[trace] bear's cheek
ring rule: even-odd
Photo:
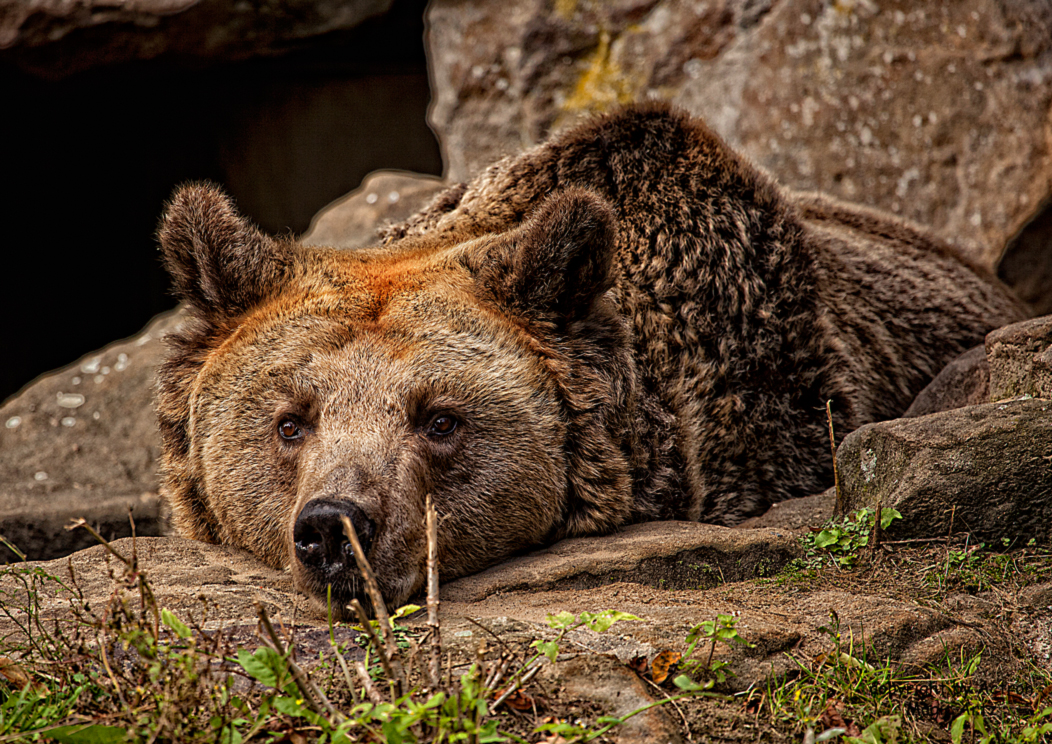
[[[208,500],[230,542],[253,553],[269,565],[282,568],[288,565],[287,524],[296,500],[296,462],[276,456],[270,441],[258,437],[246,438],[242,429],[235,424],[211,432],[202,451],[202,468]]]
[[[566,468],[560,432],[557,426],[536,425],[524,430],[520,422],[508,422],[472,439],[447,467],[434,467],[429,486],[441,519],[439,534],[441,569],[443,580],[479,571],[542,542],[560,520],[566,491]]]

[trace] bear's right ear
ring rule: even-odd
[[[584,189],[566,188],[555,193],[540,204],[518,228],[502,236],[477,269],[476,276],[498,301],[517,313],[538,319],[553,320],[559,324],[586,316],[597,301],[616,281],[615,215],[612,207],[597,195]]]
[[[289,242],[271,239],[238,213],[232,201],[219,187],[206,183],[195,183],[179,187],[168,205],[158,232],[164,263],[173,280],[176,294],[205,317],[231,317],[244,312],[260,302],[284,281],[292,261],[292,247]]]

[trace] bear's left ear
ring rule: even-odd
[[[543,202],[519,228],[503,236],[498,247],[487,255],[477,272],[478,280],[503,304],[513,311],[528,317],[568,321],[586,316],[597,298],[604,294],[615,282],[615,215],[610,205],[594,193],[579,188],[570,188],[555,193]]]
[[[237,212],[232,200],[218,187],[207,183],[187,184],[177,190],[167,208],[158,232],[164,263],[173,280],[176,294],[205,317],[220,318],[235,316],[253,307],[283,283],[292,261],[292,243],[270,238]]]

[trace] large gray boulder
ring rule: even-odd
[[[63,528],[71,519],[85,517],[107,540],[131,534],[130,511],[138,534],[159,535],[166,529],[156,473],[161,447],[153,406],[154,371],[164,356],[162,337],[183,319],[178,310],[156,317],[140,334],[92,353],[65,368],[41,377],[0,407],[0,534],[33,559],[57,558],[94,543],[85,531],[68,532]],[[0,560],[12,557],[6,548],[0,548]]]
[[[986,356],[988,361],[990,382],[990,399],[994,401],[1025,395],[1052,399],[1052,316],[1044,316],[1004,327],[988,334],[985,341]],[[1048,248],[1052,253],[1052,244]]]
[[[1033,537],[1047,542],[1052,536],[1052,401],[1045,399],[1021,399],[967,407],[911,419],[899,419],[867,425],[848,435],[838,449],[836,459],[844,507],[849,511],[864,507],[895,507],[904,517],[891,528],[896,536],[905,538],[942,536],[952,532],[970,532],[978,539],[990,541],[1008,538],[1020,544]]]
[[[100,65],[152,59],[166,54],[203,61],[232,60],[276,54],[294,49],[307,39],[355,27],[368,18],[387,12],[393,0],[322,0],[278,0],[260,8],[255,4],[226,2],[222,0],[136,0],[132,2],[114,2],[110,0],[79,0],[75,2],[56,2],[52,0],[0,0],[0,61],[6,58],[23,68],[45,77],[59,77]]]
[[[613,0],[601,3],[525,0],[513,4],[432,0],[428,10],[428,47],[434,97],[429,119],[440,140],[448,179],[461,181],[499,157],[544,140],[550,132],[586,113],[605,110],[621,102],[654,98],[668,99],[705,118],[725,139],[792,188],[824,191],[933,226],[945,237],[969,247],[977,258],[992,268],[1008,239],[1041,210],[1052,189],[1052,153],[1047,136],[1052,100],[1052,5],[1045,0],[976,0],[891,6],[873,2],[816,3],[811,0],[768,2],[657,0]]]

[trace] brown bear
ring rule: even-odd
[[[190,185],[176,192],[159,229],[163,258],[193,317],[170,341],[170,356],[160,373],[159,415],[164,444],[163,480],[177,527],[187,537],[242,546],[273,566],[291,566],[298,588],[323,601],[330,586],[336,615],[363,592],[339,519],[349,516],[391,606],[406,601],[424,582],[423,504],[430,493],[441,518],[439,553],[443,580],[477,571],[527,548],[568,536],[602,533],[639,520],[680,519],[731,525],[779,501],[823,491],[833,480],[825,408],[829,400],[840,437],[867,422],[898,416],[939,369],[994,328],[1024,317],[1023,308],[991,274],[970,264],[925,230],[874,211],[784,190],[730,149],[701,122],[661,105],[640,105],[589,121],[442,193],[425,212],[386,231],[381,247],[346,252],[264,236],[212,185]]]

